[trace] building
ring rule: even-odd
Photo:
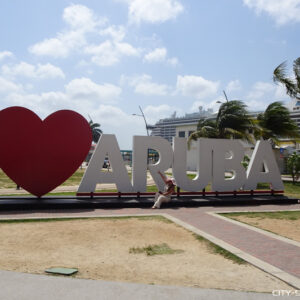
[[[161,136],[171,142],[173,137],[180,137],[187,138],[196,130],[199,119],[204,118],[216,118],[216,113],[213,113],[212,110],[205,110],[201,107],[199,107],[199,112],[187,114],[183,117],[176,117],[175,113],[169,118],[159,120],[154,126],[151,126],[152,131],[151,136]],[[295,148],[300,150],[300,145],[289,139],[283,139],[280,144],[280,146],[274,149],[274,154],[279,167],[282,172],[286,171],[285,158],[293,152]],[[194,171],[196,170],[198,155],[197,143],[192,142],[190,149],[187,154],[187,170]],[[290,112],[291,117],[297,124],[299,128],[299,134],[300,132],[300,100],[292,100],[287,106]],[[249,145],[248,143],[243,143],[246,155],[251,156],[253,149],[253,145]],[[255,119],[260,112],[252,112],[250,114]]]
[[[299,134],[300,132],[300,100],[295,99],[291,101],[287,106],[290,112],[290,117],[297,123],[299,130]]]
[[[172,144],[173,137],[177,136],[177,128],[180,126],[186,126],[187,130],[181,131],[179,137],[188,137],[196,128],[198,122],[200,118],[205,118],[214,117],[213,111],[211,109],[205,110],[200,106],[199,108],[199,112],[187,114],[183,117],[176,117],[176,112],[174,112],[170,118],[161,119],[154,125],[147,126],[151,131],[151,136],[160,136],[166,139]]]

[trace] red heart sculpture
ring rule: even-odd
[[[87,121],[79,114],[70,110],[60,110],[50,115],[43,121],[33,112],[28,109],[21,107],[10,107],[0,111],[0,167],[15,183],[34,195],[40,197],[61,184],[73,174],[79,167],[89,152],[92,140],[92,136],[90,127]]]

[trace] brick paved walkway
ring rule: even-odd
[[[150,214],[163,213],[174,217],[224,242],[241,250],[246,253],[283,271],[299,279],[300,281],[300,247],[268,236],[263,234],[216,217],[206,212],[225,211],[253,211],[286,210],[300,210],[300,204],[292,204],[290,205],[269,205],[233,207],[208,207],[188,208],[184,207],[180,208],[168,208],[155,211],[147,208],[100,209],[64,210],[58,211],[54,210],[48,211],[35,211],[0,213],[0,219],[5,218],[20,218],[43,217],[53,217],[68,216],[72,217],[83,216],[129,215],[140,214]]]
[[[172,214],[181,220],[237,248],[253,256],[278,268],[286,272],[299,278],[300,280],[300,248],[295,245],[290,244],[249,229],[226,221],[196,210],[192,211],[179,211]]]

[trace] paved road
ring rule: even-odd
[[[58,300],[62,299],[67,300],[120,300],[184,300],[245,300],[265,300],[274,299],[273,294],[255,293],[249,293],[232,291],[191,288],[172,286],[164,286],[140,284],[116,282],[77,279],[19,273],[15,272],[0,271],[0,299],[7,300]]]

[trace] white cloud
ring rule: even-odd
[[[74,29],[82,31],[93,31],[94,29],[99,23],[99,21],[91,9],[83,5],[76,4],[72,4],[64,9],[63,16],[64,21]],[[103,21],[103,19],[100,23],[101,25]]]
[[[100,104],[116,102],[120,96],[122,91],[120,87],[109,83],[98,84],[87,78],[78,78],[71,81],[65,85],[65,91],[54,91],[37,94],[38,93],[28,93],[20,86],[4,78],[0,77],[0,94],[2,91],[5,95],[1,104],[12,105],[19,105],[30,108],[44,116],[52,111],[55,111],[59,109],[73,109],[81,113],[88,112],[93,112]]]
[[[149,124],[154,124],[160,119],[170,117],[174,111],[179,110],[174,107],[172,107],[166,104],[161,104],[163,105],[154,106],[150,105],[148,106],[143,109],[146,119]]]
[[[2,69],[2,74],[8,77],[22,76],[30,78],[40,79],[53,78],[65,78],[65,75],[61,69],[49,63],[45,64],[40,64],[36,65],[36,66],[25,62],[21,62],[21,63],[13,65],[6,65],[2,66],[1,71]]]
[[[241,90],[242,87],[240,81],[238,80],[232,80],[234,81],[230,81],[226,87],[226,92],[232,92]]]
[[[246,96],[245,101],[246,99],[246,103],[250,110],[258,111],[259,110],[265,110],[266,106],[270,103],[276,101],[284,101],[289,99],[289,98],[286,93],[284,87],[281,85],[277,85],[267,82],[256,82],[252,87]]]
[[[178,59],[174,57],[172,58],[167,58],[167,49],[165,48],[157,48],[152,51],[148,53],[144,56],[144,60],[147,62],[151,63],[156,62],[165,62],[169,64],[174,66],[178,64]]]
[[[178,59],[175,57],[167,59],[167,63],[173,66],[179,65],[178,64]]]
[[[29,46],[29,51],[35,55],[44,56],[49,56],[57,58],[64,58],[68,56],[72,50],[77,50],[82,47],[86,44],[85,32],[81,31],[68,31],[66,32],[58,33],[57,37],[55,38],[46,39],[30,47]]]
[[[202,101],[197,101],[193,102],[193,103],[190,109],[191,112],[199,111],[199,107],[205,107],[206,105],[207,104]]]
[[[166,48],[156,48],[156,49],[152,51],[145,55],[144,59],[148,62],[161,62],[165,60],[167,55],[167,51]]]
[[[48,38],[29,47],[29,51],[35,55],[44,56],[50,56],[58,58],[63,58],[68,56],[72,50],[77,50],[82,47],[86,44],[86,33],[92,32],[96,30],[98,26],[102,26],[107,20],[98,18],[94,15],[93,11],[85,6],[81,5],[76,5],[72,4],[64,9],[63,18],[68,26],[64,31],[57,33],[56,37],[52,38]]]
[[[183,96],[192,97],[199,99],[203,99],[207,97],[215,95],[217,93],[219,85],[219,82],[215,81],[211,81],[207,80],[200,76],[196,76],[190,75],[182,76],[178,75],[177,77],[176,92],[182,94]]]
[[[94,82],[87,78],[74,79],[66,85],[64,91],[55,91],[40,93],[28,93],[18,86],[0,77],[0,91],[6,96],[2,98],[1,106],[8,106],[17,105],[29,108],[44,118],[49,114],[60,109],[69,109],[74,110],[86,116],[95,112],[96,112],[99,106],[104,103],[113,103],[118,99],[121,93],[121,89],[114,85],[106,83],[101,85]]]
[[[275,21],[279,25],[284,25],[291,22],[300,22],[300,0],[243,0],[244,4],[250,8],[255,10],[258,15],[264,12],[271,16]]]
[[[42,93],[28,93],[19,86],[5,79],[0,77],[0,91],[3,95],[0,105],[0,109],[9,106],[16,105],[25,107],[35,112],[43,119],[52,113],[60,109],[70,109],[76,111],[86,118],[90,115],[94,121],[101,124],[101,129],[106,133],[116,134],[121,149],[131,149],[132,145],[132,141],[131,137],[134,135],[147,135],[143,118],[132,116],[132,110],[128,113],[121,108],[111,104],[121,93],[121,89],[115,85],[109,84],[98,84],[92,81],[88,78],[82,78],[74,79],[66,85],[64,91],[54,91]],[[165,104],[157,106],[148,106],[143,109],[149,124],[155,123],[158,119],[170,116],[175,109]]]
[[[85,53],[92,55],[92,62],[100,66],[110,66],[115,64],[119,62],[122,56],[139,56],[139,49],[134,48],[133,46],[127,43],[121,42],[116,42],[108,40],[98,45],[90,45],[85,48]]]
[[[103,84],[98,84],[94,82],[88,78],[82,78],[78,79],[74,79],[65,86],[67,96],[68,95],[72,99],[77,99],[85,101],[89,101],[102,102],[113,102],[117,100],[122,92],[121,88],[115,85],[107,83]]]
[[[9,51],[4,51],[0,52],[0,61],[8,57],[12,57],[13,55],[13,53]]]
[[[126,32],[124,26],[116,26],[112,25],[100,31],[100,35],[105,36],[109,36],[115,41],[122,41],[124,38],[126,34]]]
[[[123,43],[119,42],[115,43],[115,46],[117,53],[128,56],[139,56],[140,53],[139,52],[140,50],[136,48],[135,48],[131,45],[129,43],[125,43]]]
[[[106,125],[116,127],[117,124],[118,128],[120,125],[123,126],[127,123],[133,123],[137,124],[135,118],[130,115],[127,114],[118,107],[110,105],[107,105],[101,104],[94,113],[95,114],[96,114],[99,120]]]
[[[152,81],[152,77],[150,75],[144,74],[143,75],[131,77],[121,76],[121,81],[122,83],[127,82],[130,86],[134,87],[134,92],[138,94],[147,95],[145,96],[153,95],[164,96],[170,94],[171,88],[170,86],[163,84],[159,84]]]
[[[267,82],[256,82],[248,94],[247,98],[250,99],[255,100],[260,99],[264,97],[268,94],[274,92],[275,88],[275,85]]]
[[[17,92],[22,91],[22,86],[17,84],[2,77],[0,77],[0,94],[5,94]]]
[[[44,56],[60,57],[64,57],[68,56],[70,48],[71,47],[64,43],[64,37],[65,35],[60,34],[60,37],[56,38],[54,38],[46,39],[41,42],[37,43],[30,47],[29,46],[29,51],[35,55]]]
[[[1,96],[0,109],[10,106],[17,105],[30,109],[39,115],[42,119],[46,118],[49,114],[61,109],[68,109],[76,111],[86,118],[90,115],[93,121],[101,124],[101,129],[106,133],[116,134],[121,149],[131,149],[132,145],[132,141],[131,136],[136,135],[146,135],[145,125],[142,118],[132,116],[132,110],[128,113],[119,107],[111,104],[118,99],[122,91],[119,87],[109,83],[103,84],[98,84],[92,81],[88,78],[81,78],[75,79],[68,83],[63,91],[54,91],[42,93],[28,93],[19,86],[11,82],[4,78],[0,77],[0,94]]]
[[[127,42],[123,41],[126,35],[126,28],[122,26],[111,25],[103,28],[108,19],[97,17],[92,10],[83,5],[77,5],[73,4],[64,9],[63,18],[66,24],[66,28],[57,33],[55,37],[47,38],[29,47],[29,51],[34,54],[40,56],[50,56],[56,58],[65,58],[73,53],[90,55],[91,62],[99,66],[110,66],[116,64],[125,56],[129,57],[140,56],[141,49],[135,47]],[[176,62],[174,59],[169,62],[174,65]],[[93,43],[89,42],[93,37]],[[97,43],[99,40],[102,42]]]
[[[72,106],[70,99],[68,99],[65,93],[61,92],[49,92],[37,94],[35,93],[27,93],[20,91],[22,92],[17,92],[8,94],[3,100],[2,105],[7,106],[21,106],[30,109],[36,113],[42,118],[44,118],[51,113],[60,109],[71,109],[79,111],[75,105]]]
[[[218,110],[220,106],[221,102],[224,102],[224,97],[220,96],[215,99],[211,101],[207,102],[196,100],[198,101],[193,102],[193,103],[190,109],[191,112],[198,112],[200,107],[202,107],[203,110],[212,110],[213,113],[216,113]]]
[[[132,116],[132,114],[128,114],[118,107],[109,105],[105,105],[101,104],[97,109],[90,113],[89,113],[94,121],[100,123],[104,133],[109,134],[115,134],[121,149],[132,149],[132,135],[147,135],[146,130],[143,118],[139,117]]]
[[[291,98],[287,95],[285,87],[281,84],[277,84],[279,85],[276,85],[275,93],[275,97],[277,100],[281,100],[284,101],[289,99]]]
[[[161,23],[167,21],[171,19],[175,19],[179,14],[183,12],[184,8],[180,2],[176,0],[125,0],[129,6],[129,11],[128,13],[130,22],[138,24],[142,22],[153,23]]]
[[[116,64],[119,60],[119,54],[114,51],[114,47],[111,41],[107,40],[99,45],[90,45],[85,48],[85,53],[90,54],[92,54],[92,59],[91,57],[92,62],[100,66],[110,66]]]

